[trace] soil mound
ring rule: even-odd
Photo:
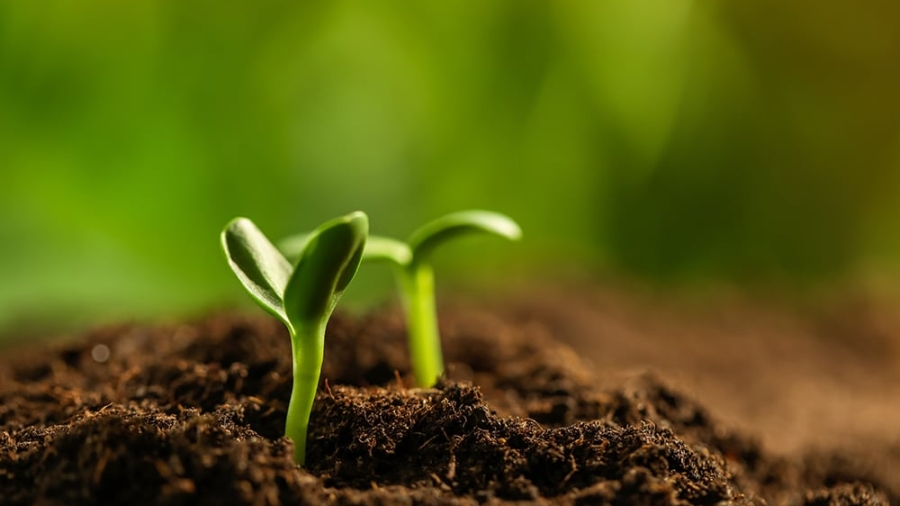
[[[290,345],[286,330],[270,318],[220,314],[182,325],[105,327],[72,343],[36,350],[7,351],[0,362],[0,504],[228,504],[265,505],[288,504],[567,504],[754,504],[881,505],[900,502],[900,490],[846,456],[833,454],[792,458],[768,456],[753,438],[718,424],[705,408],[653,376],[640,376],[611,389],[601,389],[573,350],[553,339],[547,329],[534,323],[510,323],[483,315],[448,314],[443,323],[449,374],[435,389],[412,389],[403,323],[392,313],[361,318],[335,317],[328,329],[322,385],[312,415],[307,469],[293,465],[291,442],[281,436],[290,392]]]

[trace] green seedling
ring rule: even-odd
[[[360,211],[327,222],[308,235],[297,255],[298,261],[293,266],[249,219],[237,218],[231,221],[221,233],[221,242],[230,266],[247,291],[261,307],[284,323],[291,335],[293,366],[293,387],[288,409],[285,434],[293,440],[295,447],[295,461],[302,466],[305,462],[306,442],[309,420],[322,366],[326,325],[341,295],[356,273],[363,253],[368,233],[368,217]]]
[[[406,242],[379,236],[370,236],[364,249],[363,260],[372,261],[380,260],[389,262],[394,265],[408,329],[409,347],[413,371],[417,384],[424,388],[433,386],[443,373],[444,369],[435,303],[434,276],[430,259],[436,247],[457,237],[477,233],[488,233],[514,240],[521,238],[521,230],[517,223],[502,214],[485,211],[469,210],[446,215],[428,223],[413,232]],[[304,234],[290,237],[280,243],[281,249],[291,256],[298,255],[309,236]]]

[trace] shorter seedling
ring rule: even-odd
[[[369,236],[363,255],[363,260],[386,260],[394,265],[408,329],[408,339],[413,372],[418,386],[425,388],[433,386],[443,373],[444,368],[435,302],[434,275],[430,260],[434,248],[454,238],[475,233],[488,233],[514,240],[521,238],[521,230],[517,223],[505,215],[487,211],[470,210],[450,214],[429,222],[412,233],[406,242],[379,236]],[[299,253],[310,235],[303,234],[287,238],[279,244],[290,258]]]
[[[306,442],[309,420],[322,366],[326,325],[341,295],[356,273],[361,259],[368,233],[368,217],[360,211],[327,222],[308,235],[299,251],[297,264],[293,267],[249,219],[237,218],[231,221],[221,233],[221,242],[230,266],[247,291],[260,306],[283,322],[291,335],[293,364],[293,387],[288,409],[285,434],[293,440],[295,447],[295,461],[302,466],[305,462]]]

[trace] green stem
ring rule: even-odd
[[[409,346],[413,372],[418,386],[424,388],[432,387],[443,373],[443,362],[435,302],[433,270],[430,265],[413,263],[399,271],[400,284],[402,285],[403,301],[408,328]]]
[[[293,387],[287,414],[285,433],[294,443],[294,461],[301,466],[305,464],[307,435],[312,408],[316,393],[322,366],[324,349],[325,325],[320,324],[307,327],[296,328],[292,333],[293,373]]]

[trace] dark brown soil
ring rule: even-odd
[[[329,327],[322,387],[314,407],[306,470],[293,465],[291,443],[281,436],[290,389],[290,340],[280,324],[264,316],[216,315],[186,325],[106,327],[36,354],[33,350],[5,351],[0,364],[0,505],[143,504],[331,504],[378,505],[531,503],[536,504],[764,504],[849,505],[900,504],[900,482],[882,466],[873,466],[860,454],[844,451],[770,452],[754,437],[722,425],[703,407],[661,378],[642,374],[601,387],[597,376],[574,350],[553,338],[558,328],[534,306],[505,314],[450,308],[441,316],[450,376],[434,389],[411,389],[403,323],[393,311],[363,318],[335,317]],[[900,457],[883,447],[882,462],[896,463]],[[106,347],[111,353],[102,363],[92,356]]]

